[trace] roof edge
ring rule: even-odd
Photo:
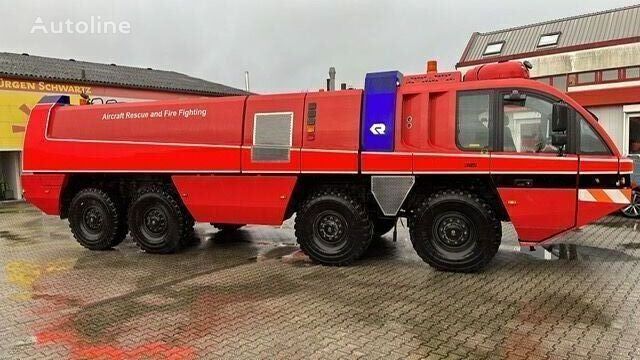
[[[640,4],[621,7],[584,14],[571,16],[557,19],[538,22],[525,25],[516,26],[508,28],[487,32],[479,32],[478,35],[480,36],[491,35],[503,32],[505,32],[533,27],[561,22],[601,15],[637,8],[640,8]]]

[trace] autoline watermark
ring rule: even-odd
[[[87,20],[76,21],[69,19],[62,21],[44,21],[40,16],[35,19],[30,32],[32,34],[96,34],[100,35],[105,34],[131,34],[131,24],[127,21],[115,22],[117,21],[104,20],[99,16],[92,16]]]

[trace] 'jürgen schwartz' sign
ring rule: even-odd
[[[68,94],[80,94],[82,93],[91,94],[91,87],[83,86],[79,85],[63,84],[42,82],[18,80],[4,79],[0,78],[0,90],[36,91],[39,92],[53,93]]]

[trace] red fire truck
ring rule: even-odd
[[[424,74],[404,76],[398,71],[367,73],[364,89],[87,106],[69,106],[68,97],[46,97],[32,110],[25,139],[23,180],[26,199],[46,213],[68,218],[74,236],[84,247],[98,251],[118,245],[129,232],[139,247],[150,253],[173,253],[192,242],[194,222],[209,222],[229,231],[247,224],[278,225],[295,214],[295,234],[302,249],[316,262],[329,265],[348,265],[360,257],[374,238],[391,230],[399,217],[407,217],[411,241],[419,256],[436,269],[465,272],[478,271],[494,257],[502,239],[501,221],[512,221],[522,245],[541,245],[629,204],[633,161],[622,158],[616,146],[591,114],[565,94],[549,86],[529,79],[529,63],[505,62],[474,68],[463,77],[460,72],[438,72],[432,68]]]

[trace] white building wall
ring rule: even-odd
[[[610,106],[587,108],[599,118],[599,122],[613,140],[620,151],[623,152],[625,137],[625,118],[622,105],[618,106]]]

